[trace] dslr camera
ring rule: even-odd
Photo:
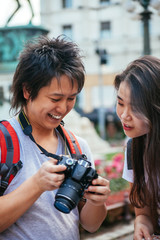
[[[88,188],[89,185],[91,185],[92,180],[97,178],[98,176],[96,170],[91,167],[91,163],[87,160],[85,155],[84,154],[84,158],[78,160],[71,158],[66,157],[68,156],[62,156],[58,163],[58,165],[64,165],[67,167],[65,171],[64,170],[65,178],[63,182],[57,192],[55,197],[55,201],[54,204],[55,208],[64,213],[70,213],[71,210],[74,209],[84,194],[84,190]]]

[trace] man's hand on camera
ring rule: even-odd
[[[35,175],[35,179],[37,182],[38,187],[39,187],[42,192],[47,190],[50,191],[59,188],[62,183],[63,182],[65,177],[64,172],[66,168],[66,166],[62,165],[57,165],[57,160],[51,159],[50,160],[43,163],[41,167]]]
[[[89,186],[87,190],[85,190],[84,198],[85,198],[90,201],[93,205],[99,206],[104,204],[106,201],[110,193],[109,182],[108,180],[100,176],[98,178],[93,180],[92,183],[93,184]]]

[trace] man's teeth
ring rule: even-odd
[[[61,116],[53,115],[54,114],[49,114],[52,118],[59,119],[61,118]]]

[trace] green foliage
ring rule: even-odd
[[[117,153],[113,152],[115,153],[107,153],[105,156],[105,157],[107,161],[111,161],[113,158]]]
[[[117,192],[128,188],[129,186],[129,184],[125,179],[121,178],[114,178],[110,180],[110,186],[111,192]]]

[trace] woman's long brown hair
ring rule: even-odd
[[[131,92],[131,102],[132,110],[136,116],[144,120],[144,122],[148,124],[149,131],[146,135],[135,138],[132,141],[132,148],[131,155],[134,177],[134,181],[131,189],[130,196],[130,200],[132,204],[136,207],[141,208],[147,205],[151,208],[153,223],[156,230],[158,219],[157,208],[160,208],[160,59],[156,58],[152,56],[145,56],[136,60],[129,64],[126,70],[116,76],[115,81],[115,87],[118,91],[120,85],[122,81],[125,81],[129,87]]]

